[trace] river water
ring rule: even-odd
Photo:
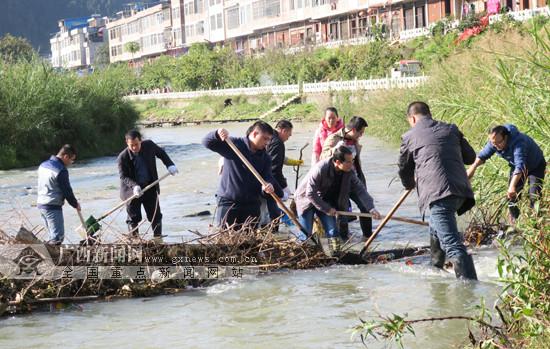
[[[496,282],[496,252],[490,248],[475,250],[474,258],[480,283],[457,281],[453,274],[436,270],[428,266],[428,258],[420,258],[412,265],[396,262],[383,265],[339,266],[303,271],[286,271],[224,282],[208,288],[190,290],[179,295],[84,304],[76,309],[0,319],[0,348],[40,348],[52,346],[98,348],[108,346],[122,348],[188,347],[193,348],[349,348],[362,346],[358,337],[351,338],[350,328],[360,322],[359,318],[372,319],[380,315],[407,314],[410,319],[455,315],[476,314],[473,308],[483,297],[490,306],[500,290]],[[214,193],[218,183],[217,168],[218,155],[200,146],[201,137],[217,126],[204,125],[191,127],[146,129],[145,136],[163,146],[181,171],[177,176],[168,178],[161,183],[161,203],[165,240],[174,242],[185,241],[195,237],[192,231],[207,232],[213,217],[184,217],[203,210],[215,211]],[[78,162],[69,169],[73,188],[81,203],[84,215],[98,216],[118,203],[119,182],[115,156]],[[45,238],[46,234],[40,227],[42,222],[34,203],[36,199],[36,168],[0,171],[0,225],[4,231],[14,232],[22,223],[35,229],[40,237]],[[401,195],[402,188],[396,174],[397,150],[368,135],[368,129],[363,139],[362,159],[369,190],[380,212],[386,213]],[[466,325],[458,320],[439,323],[424,323],[415,327],[416,336],[405,337],[405,348],[453,348],[465,343],[467,339]],[[391,248],[410,245],[419,246],[428,244],[427,228],[391,222],[381,232],[375,243],[378,248]],[[300,149],[313,136],[315,124],[296,124],[293,137],[286,143],[287,156],[297,158]],[[73,230],[79,224],[75,211],[66,204],[65,210],[66,242],[77,242],[81,237]],[[104,238],[113,239],[125,231],[125,214],[122,209],[104,221],[114,231]],[[414,194],[410,196],[398,211],[398,215],[420,219]],[[248,124],[225,124],[231,135],[243,135]],[[291,186],[296,176],[290,167],[284,167]],[[383,348],[385,343],[369,339],[369,348]],[[357,221],[349,225],[358,238],[361,233]],[[311,144],[304,152],[304,158],[309,165]],[[149,223],[144,223],[140,230],[150,236]],[[159,161],[159,174],[166,170]]]

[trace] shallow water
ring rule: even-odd
[[[359,347],[359,338],[350,339],[349,328],[359,323],[359,318],[365,319],[393,313],[408,314],[410,318],[470,314],[483,296],[490,305],[500,289],[496,284],[496,252],[490,248],[476,251],[475,261],[481,283],[456,282],[454,275],[428,267],[428,258],[417,258],[413,266],[400,262],[383,265],[341,266],[303,271],[285,271],[218,284],[210,288],[193,290],[174,296],[85,304],[76,309],[52,313],[43,313],[0,320],[0,348],[38,348],[56,345],[67,347],[141,347],[148,348],[173,346],[199,348],[277,348],[281,347],[320,348]],[[213,216],[185,218],[185,215],[205,210],[215,211],[214,193],[218,182],[217,169],[217,155],[200,146],[201,137],[217,126],[195,126],[180,128],[145,129],[145,136],[164,146],[181,172],[175,177],[170,177],[161,183],[161,203],[164,231],[168,241],[182,241],[196,237],[189,230],[207,231]],[[84,215],[99,215],[117,204],[119,184],[115,157],[104,157],[76,163],[69,171],[75,194],[81,200]],[[23,221],[29,227],[43,224],[34,203],[36,199],[36,168],[0,172],[0,222],[4,230],[14,231]],[[403,191],[396,174],[397,150],[369,136],[367,131],[363,144],[362,159],[369,190],[380,212],[387,212]],[[416,337],[408,336],[405,340],[405,348],[452,348],[464,343],[467,337],[466,325],[458,320],[444,323],[426,323],[416,326]],[[428,243],[427,228],[392,222],[384,228],[375,243],[380,248],[409,245],[420,246]],[[287,156],[297,158],[299,149],[312,137],[315,124],[296,124],[293,136],[286,145]],[[65,205],[67,241],[77,241],[81,238],[73,230],[78,224],[78,219],[73,209]],[[399,210],[398,215],[420,219],[415,195],[411,195]],[[105,221],[116,231],[125,232],[125,213],[121,211]],[[223,125],[234,135],[244,134],[245,124]],[[292,187],[296,176],[289,166],[284,170]],[[383,347],[385,343],[369,340],[369,347]],[[361,235],[358,223],[352,222],[351,230]],[[311,145],[304,152],[304,158],[309,164]],[[164,166],[159,162],[159,172],[164,173]],[[146,222],[141,228],[143,232],[150,225]],[[117,237],[112,233],[107,239]]]

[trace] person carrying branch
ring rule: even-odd
[[[247,129],[246,137],[239,138],[231,137],[230,139],[268,184],[264,186],[258,181],[238,156],[225,141],[229,136],[229,132],[223,128],[210,132],[203,138],[202,143],[205,147],[219,154],[224,158],[223,169],[221,173],[220,185],[217,191],[218,200],[216,214],[216,224],[220,226],[237,224],[241,225],[248,221],[255,226],[259,225],[260,209],[260,198],[273,193],[283,198],[283,190],[273,177],[271,159],[266,150],[266,146],[271,140],[274,131],[270,125],[262,121],[257,121]]]
[[[422,216],[429,208],[430,245],[432,264],[439,268],[443,268],[446,256],[452,261],[457,278],[464,278],[478,280],[472,256],[468,254],[457,226],[456,213],[460,215],[471,209],[475,203],[473,192],[466,174],[465,164],[472,164],[475,159],[475,152],[456,125],[433,120],[429,107],[426,103],[417,101],[410,104],[407,109],[407,120],[411,127],[402,137],[399,159],[399,175],[404,187],[408,190],[416,187],[418,192],[418,203]]]

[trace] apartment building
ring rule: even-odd
[[[104,43],[105,24],[106,18],[102,18],[98,15],[92,15],[91,17],[87,17],[64,19],[58,21],[59,31],[50,40],[51,51],[52,55],[51,62],[53,67],[69,69],[82,69],[90,67],[94,63],[96,49]]]
[[[178,55],[194,43],[202,43],[230,45],[236,52],[251,53],[261,52],[266,49],[299,47],[310,45],[328,44],[350,39],[367,40],[380,33],[392,40],[403,40],[426,33],[430,25],[446,17],[461,18],[470,12],[486,12],[488,3],[498,2],[501,7],[508,6],[515,11],[544,6],[544,0],[165,0],[155,5],[133,5],[118,14],[118,18],[108,23],[111,62],[124,61],[135,61],[164,54]],[[127,45],[132,42],[137,43],[132,51]]]
[[[109,35],[109,46],[110,62],[127,61],[141,61],[145,58],[150,58],[165,54],[176,54],[182,50],[185,40],[184,30],[185,26],[183,10],[184,0],[172,0],[159,3],[154,6],[134,4],[117,14],[117,18],[108,22],[107,27]]]

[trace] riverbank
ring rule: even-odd
[[[51,154],[56,154],[61,145],[68,143],[76,147],[78,160],[112,154],[119,150],[124,143],[124,133],[133,126],[138,117],[138,112],[122,97],[128,92],[121,78],[122,70],[115,67],[80,78],[76,73],[58,72],[39,58],[29,61],[22,61],[15,63],[0,62],[0,134],[2,138],[0,142],[0,170],[37,165]]]

